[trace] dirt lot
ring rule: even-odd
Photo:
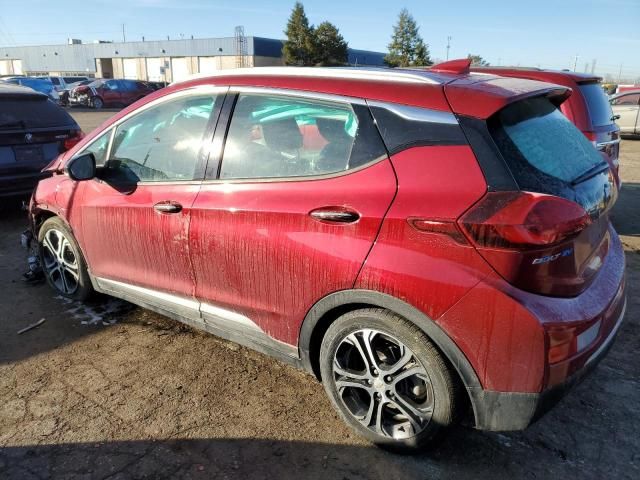
[[[389,478],[640,478],[640,364],[637,356],[640,346],[640,141],[624,140],[622,147],[623,190],[615,211],[614,224],[623,236],[628,262],[629,306],[625,324],[610,354],[595,371],[554,410],[526,432],[509,434],[484,433],[461,427],[454,429],[438,449],[413,457],[396,456],[373,448],[348,430],[334,413],[320,384],[307,375],[247,349],[195,331],[153,313],[113,300],[103,299],[91,305],[72,304],[55,297],[47,286],[26,286],[19,279],[25,268],[25,252],[18,246],[18,235],[25,227],[24,214],[14,205],[5,205],[0,217],[0,478],[244,478],[335,478],[340,479]],[[86,132],[112,113],[72,112]],[[41,318],[47,318],[43,326],[19,336],[15,332]]]

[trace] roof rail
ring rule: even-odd
[[[251,68],[243,68],[231,69],[205,74],[195,74],[171,84],[179,84],[196,79],[232,76],[291,76],[315,78],[329,78],[354,79],[380,81],[391,80],[400,82],[413,83],[440,84],[441,83],[422,72],[401,71],[385,68],[349,67],[255,67]]]

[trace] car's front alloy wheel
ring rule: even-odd
[[[79,275],[79,264],[74,252],[69,241],[62,231],[52,228],[45,233],[42,245],[43,268],[57,290],[66,295],[72,295],[78,289]]]
[[[43,223],[38,232],[38,238],[40,261],[48,283],[61,295],[78,300],[85,300],[93,291],[84,258],[74,237],[68,226],[59,217],[53,217],[48,219]]]

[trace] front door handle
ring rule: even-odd
[[[324,223],[335,223],[348,224],[357,222],[360,218],[359,213],[351,209],[343,207],[323,207],[313,210],[308,214],[313,218]]]
[[[177,202],[171,201],[164,201],[158,203],[154,205],[154,208],[157,212],[170,214],[173,213],[178,213],[183,209],[182,205]]]

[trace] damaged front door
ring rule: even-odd
[[[216,101],[221,101],[223,96],[213,92],[192,92],[171,97],[147,108],[118,124],[112,137],[108,158],[97,179],[87,182],[83,194],[82,216],[83,236],[91,272],[103,290],[128,292],[174,304],[178,298],[194,297],[194,283],[190,260],[188,239],[191,208],[200,187],[215,122]],[[186,301],[185,305],[197,309],[197,303]]]

